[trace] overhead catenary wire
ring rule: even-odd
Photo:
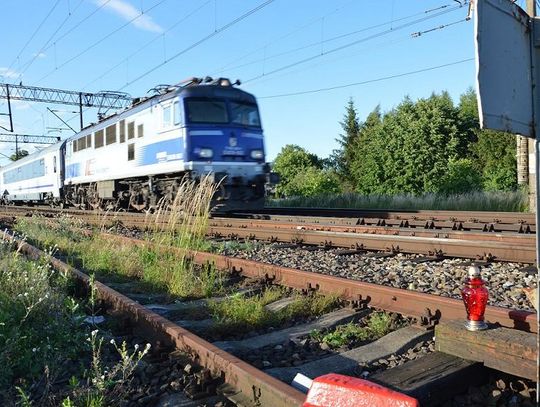
[[[65,61],[45,75],[36,82],[39,83],[53,74],[62,68],[80,57],[118,32],[128,26],[135,21],[162,4],[168,0],[160,0],[148,9],[144,12],[139,13],[139,14],[128,21],[124,24],[118,27],[90,45],[81,51],[77,54]]]
[[[86,89],[87,87],[101,79],[114,70],[119,67],[124,63],[150,45],[155,42],[174,29],[214,0],[207,0],[207,1],[180,19],[175,22],[175,23],[162,33],[158,34],[154,38],[150,40],[116,64],[94,79],[83,86],[82,90]]]
[[[261,78],[290,68],[313,60],[325,56],[351,47],[360,43],[368,41],[394,32],[411,26],[440,16],[462,8],[462,6],[455,6],[431,15],[420,18],[379,32],[331,49],[302,59],[277,68],[266,73],[258,75],[243,81],[245,84]]]
[[[20,71],[22,71],[18,73],[18,78],[21,78],[24,74],[41,54],[45,52],[46,48],[51,42],[56,35],[64,26],[80,6],[84,0],[80,0],[79,2],[72,11],[70,10],[64,20],[60,24],[57,28],[49,37],[44,44],[33,56],[30,60],[21,65]]]
[[[231,65],[245,58],[269,47],[277,42],[289,37],[307,27],[308,27],[337,12],[354,1],[354,0],[348,2],[319,17],[314,18],[310,20],[304,24],[278,37],[271,41],[266,42],[265,44],[241,56],[236,57],[232,61],[227,64],[223,65],[219,70],[212,73],[212,75],[225,71]],[[236,68],[233,67],[227,70]]]
[[[470,19],[466,18],[465,19],[461,19],[453,22],[441,25],[427,30],[415,32],[410,35],[413,37],[419,37],[425,34],[444,29],[454,25],[469,21],[469,20]]]
[[[169,58],[158,64],[132,80],[127,82],[125,85],[118,89],[119,91],[124,89],[130,85],[136,82],[182,55],[231,27],[260,10],[267,6],[276,0],[267,0],[221,27],[185,48],[175,54]]]
[[[56,0],[52,7],[38,26],[34,31],[30,37],[19,52],[11,64],[9,65],[8,70],[10,70],[13,66],[19,59],[19,58],[26,49],[27,47],[34,38],[35,36],[39,31],[59,4],[60,0]]]
[[[474,61],[474,58],[468,58],[452,62],[411,71],[386,76],[357,82],[316,89],[294,92],[273,95],[263,96],[259,96],[258,99],[267,99],[288,97],[323,92],[335,90],[350,87],[364,85],[398,78],[417,74],[452,66],[472,61]]]
[[[210,34],[204,37],[180,51],[164,61],[130,81],[116,91],[120,91],[122,90],[163,66],[185,53],[194,48],[231,27],[275,1],[276,0],[267,0],[262,3],[221,27]],[[74,116],[67,120],[69,122],[78,116]],[[87,110],[86,108],[83,112]]]
[[[85,22],[97,13],[107,5],[111,0],[105,0],[94,10],[82,19],[79,21],[72,27],[67,31],[54,40],[54,42],[46,47],[43,51],[44,52],[45,52],[74,31],[78,28]]]
[[[252,61],[230,67],[228,69],[222,68],[219,72],[234,70],[272,59],[297,52],[306,49],[335,41],[361,33],[409,19],[418,16],[425,16],[430,13],[452,7],[448,12],[456,10],[460,8],[460,6],[455,6],[451,4],[447,4],[439,7],[426,10],[396,19],[390,20],[346,33],[325,39],[322,41],[312,42],[293,49],[289,50]],[[389,31],[394,31],[394,27],[392,26]],[[444,14],[436,14],[434,17]],[[242,57],[236,60],[242,59]]]

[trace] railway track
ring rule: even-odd
[[[533,213],[474,211],[413,210],[408,211],[367,209],[311,208],[282,207],[280,208],[269,208],[253,211],[246,211],[231,214],[231,216],[248,216],[254,218],[263,218],[270,219],[278,217],[290,219],[295,222],[300,218],[312,221],[325,222],[332,222],[331,218],[345,219],[356,224],[369,223],[385,223],[389,225],[401,224],[401,222],[408,222],[412,227],[424,224],[426,222],[430,222],[441,227],[461,224],[463,228],[478,228],[478,224],[493,226],[493,230],[519,231],[519,225],[528,226],[535,226],[535,217]]]
[[[329,216],[315,218],[309,213],[322,214],[313,210],[308,210],[308,215],[301,217],[297,215],[290,217],[288,213],[300,213],[298,209],[286,208],[278,215],[273,215],[278,211],[269,209],[256,214],[236,214],[230,218],[211,218],[209,225],[209,235],[219,238],[236,238],[312,245],[322,247],[338,247],[360,251],[381,251],[389,253],[418,253],[433,259],[449,257],[469,258],[480,261],[502,261],[528,263],[536,263],[534,223],[530,214],[493,212],[489,213],[474,212],[430,211],[406,212],[356,211],[348,210],[336,214],[352,216],[362,214],[362,218],[347,217],[343,218],[330,217],[330,210],[324,211]],[[19,216],[36,212],[46,215],[67,214],[83,218],[96,225],[105,225],[120,221],[125,227],[150,228],[167,224],[168,220],[164,213],[158,218],[148,215],[120,212],[110,213],[40,208],[3,207],[2,214]],[[250,219],[245,216],[267,217],[267,219]]]
[[[209,370],[215,377],[221,377],[225,385],[221,388],[229,398],[240,405],[285,406],[297,406],[302,404],[305,395],[287,384],[295,373],[302,372],[311,375],[340,370],[344,373],[352,373],[354,366],[374,364],[389,357],[400,358],[400,354],[420,352],[423,348],[430,358],[418,358],[423,364],[432,359],[448,370],[450,364],[455,375],[474,372],[478,373],[478,365],[435,352],[433,345],[428,346],[428,341],[433,334],[431,329],[435,323],[463,319],[464,311],[461,301],[327,276],[209,253],[191,252],[189,257],[198,264],[214,263],[219,269],[228,271],[231,275],[289,287],[306,293],[311,292],[335,295],[351,304],[351,308],[339,309],[331,316],[321,318],[316,326],[328,328],[337,321],[344,322],[364,316],[371,309],[377,309],[417,318],[418,322],[415,326],[405,326],[370,344],[334,355],[327,355],[327,359],[304,361],[300,359],[291,366],[276,367],[268,366],[264,372],[229,352],[241,355],[257,353],[261,347],[272,347],[274,354],[283,342],[295,342],[299,332],[309,332],[311,328],[293,326],[283,330],[277,330],[241,340],[209,342],[187,329],[201,327],[200,322],[175,319],[172,315],[179,310],[201,306],[201,302],[156,302],[156,297],[135,292],[125,285],[97,283],[96,287],[102,299],[113,308],[127,316],[148,338],[169,343],[192,357],[195,362]],[[489,322],[514,329],[516,333],[522,330],[536,333],[536,314],[529,312],[488,306],[485,317]],[[51,261],[55,268],[73,273],[83,283],[88,283],[88,276],[53,257]],[[141,246],[155,246],[149,242],[108,234],[103,236],[109,241]],[[32,257],[44,254],[23,242],[20,248]],[[421,389],[415,387],[421,397],[433,397],[426,381]],[[373,378],[383,383],[393,376],[379,371]],[[162,246],[160,250],[180,250]],[[516,374],[510,365],[509,372]]]

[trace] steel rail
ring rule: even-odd
[[[445,235],[434,237],[411,235],[360,233],[322,230],[312,230],[305,226],[293,228],[277,227],[264,227],[264,223],[259,223],[259,227],[252,227],[255,223],[247,224],[243,227],[233,229],[227,226],[213,226],[218,223],[233,224],[233,219],[222,220],[211,219],[208,233],[215,236],[224,236],[232,238],[255,238],[261,240],[299,243],[329,247],[341,247],[365,250],[424,254],[428,256],[441,256],[529,263],[535,263],[535,249],[525,234],[523,238],[514,236],[510,239],[498,239],[496,234],[486,234],[492,238],[472,239],[461,239],[459,234],[453,233],[452,237]],[[159,227],[167,223],[167,217],[156,223],[151,217],[140,214],[123,213],[105,214],[99,215],[92,211],[88,217],[83,210],[85,220],[94,224],[105,225],[115,221],[120,221],[126,226],[133,226],[150,228]],[[352,226],[349,230],[356,230]],[[266,225],[273,224],[269,221]],[[387,232],[389,229],[381,229]]]
[[[535,228],[535,221],[534,214],[519,212],[450,211],[430,211],[426,210],[410,211],[399,211],[315,208],[266,208],[261,210],[253,211],[231,212],[225,216],[229,218],[247,217],[254,219],[278,220],[299,223],[325,223],[340,225],[361,225],[362,221],[370,225],[381,223],[379,226],[405,225],[409,223],[410,227],[422,227],[431,221],[434,227],[451,227],[462,225],[463,229],[474,228],[482,228],[486,225],[492,225],[496,228],[504,228],[511,227],[508,231],[518,231],[520,224]],[[145,216],[139,213],[95,211],[89,211],[72,208],[54,208],[43,206],[2,206],[2,211],[37,211],[66,213],[86,215],[92,214],[101,216],[129,215],[127,214]],[[216,217],[224,216],[216,213]]]
[[[210,370],[214,377],[220,377],[228,384],[242,394],[233,396],[255,405],[285,407],[301,406],[306,396],[297,390],[210,343],[167,319],[149,310],[137,302],[97,281],[93,285],[98,293],[98,297],[114,309],[125,315],[137,326],[144,337],[164,343],[173,345],[178,349],[188,354],[195,363]],[[34,259],[47,258],[53,267],[62,272],[71,274],[88,289],[90,282],[90,277],[79,270],[55,258],[27,243],[4,232],[3,238],[19,244],[19,250]]]
[[[416,220],[428,220],[460,222],[489,223],[504,223],[509,224],[526,223],[530,225],[536,225],[534,213],[512,212],[474,211],[421,210],[392,210],[370,209],[325,208],[287,207],[268,207],[261,210],[249,210],[235,212],[231,212],[231,215],[248,215],[252,216],[277,215],[300,216],[336,217],[353,218],[373,218],[403,220],[411,219]]]
[[[247,277],[264,279],[282,285],[307,292],[315,291],[325,294],[336,295],[361,307],[369,306],[407,315],[418,318],[424,323],[432,323],[439,320],[459,320],[465,318],[465,310],[462,301],[456,299],[380,285],[317,273],[304,271],[270,264],[205,252],[179,249],[166,246],[158,246],[163,249],[179,252],[187,251],[193,261],[199,264],[213,263],[218,269],[240,274]],[[536,313],[525,311],[493,306],[487,306],[485,316],[488,322],[511,328],[537,333]],[[151,242],[107,233],[102,233],[106,238],[142,246],[157,246]]]
[[[234,238],[240,238],[299,243],[329,247],[347,247],[362,250],[370,250],[422,254],[430,256],[443,256],[528,263],[534,263],[536,258],[535,246],[528,244],[510,244],[506,242],[470,240],[439,238],[433,238],[410,236],[383,235],[319,231],[300,229],[293,230],[259,229],[253,228],[249,229],[239,228],[232,231],[226,227],[209,226],[208,232],[217,236],[224,236]]]
[[[535,245],[535,239],[533,234],[513,233],[490,233],[480,232],[458,231],[450,229],[445,229],[399,228],[383,226],[347,226],[325,225],[310,223],[295,224],[290,222],[283,222],[264,220],[225,218],[212,218],[209,222],[209,226],[215,228],[225,228],[230,229],[231,233],[235,233],[237,229],[252,229],[299,230],[297,229],[328,232],[361,233],[400,236],[409,236],[453,239],[497,241],[507,243],[526,244]]]
[[[383,212],[379,211],[372,213],[374,217],[337,217],[329,212],[327,216],[297,215],[292,216],[286,215],[236,214],[228,216],[221,214],[215,214],[210,218],[218,222],[225,218],[232,222],[241,220],[250,221],[263,220],[296,225],[346,226],[364,228],[382,227],[399,231],[402,235],[407,229],[411,232],[430,231],[451,232],[483,232],[484,234],[511,233],[530,235],[535,233],[537,227],[527,219],[523,219],[523,213],[507,213],[493,212],[482,219],[475,218],[479,212],[455,212],[445,218],[437,218],[433,211],[423,211],[428,215],[423,215],[420,219],[415,212],[406,216],[401,213]],[[73,208],[53,208],[42,206],[29,207],[3,206],[0,211],[6,214],[25,212],[36,212],[46,214],[67,214],[86,218],[93,217],[103,220],[111,218],[122,220],[126,218],[133,219],[146,219],[151,220],[152,214],[129,212],[99,211],[82,210]],[[161,215],[163,219],[167,220],[167,212]]]

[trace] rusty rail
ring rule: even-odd
[[[190,256],[197,264],[213,263],[218,269],[227,270],[233,273],[239,273],[247,277],[266,279],[275,283],[307,292],[316,291],[325,294],[332,294],[354,303],[358,306],[369,306],[416,317],[425,323],[432,323],[438,320],[451,320],[462,319],[466,316],[463,304],[460,300],[407,290],[390,287],[327,275],[278,266],[275,265],[199,251],[189,251]],[[493,306],[488,306],[485,315],[488,322],[497,323],[503,326],[537,333],[536,313]],[[154,244],[146,241],[111,234],[103,233],[108,238],[133,244],[154,246]],[[163,249],[181,251],[181,249],[163,247]]]
[[[211,235],[235,238],[241,238],[300,243],[329,247],[347,247],[368,250],[424,254],[431,256],[443,256],[493,260],[527,263],[534,263],[536,259],[535,245],[511,243],[504,241],[471,240],[410,236],[370,234],[321,231],[298,228],[299,229],[247,228],[232,228],[210,225],[208,231]]]
[[[311,223],[297,223],[263,220],[224,218],[213,218],[209,221],[209,225],[215,233],[223,233],[229,230],[233,233],[238,229],[251,229],[296,230],[307,230],[318,231],[381,235],[404,236],[469,240],[502,242],[508,243],[535,245],[535,238],[534,234],[517,233],[489,233],[473,231],[464,231],[452,229],[440,229],[380,226],[334,225]]]
[[[114,290],[99,282],[95,282],[95,287],[100,298],[114,309],[123,313],[137,326],[146,337],[173,345],[178,349],[187,353],[198,364],[210,370],[214,377],[220,377],[239,392],[235,397],[245,400],[254,405],[291,407],[302,405],[305,395],[288,385],[272,377],[234,356],[222,350],[187,330],[179,326]],[[90,278],[82,272],[28,244],[4,233],[4,239],[8,239],[19,244],[19,249],[31,258],[36,259],[46,256],[50,258],[50,263],[58,270],[72,274],[85,286],[89,285]]]
[[[524,224],[535,225],[535,213],[511,212],[473,211],[422,210],[397,210],[363,209],[329,208],[323,208],[269,207],[261,210],[253,210],[236,213],[236,215],[248,215],[262,218],[265,216],[279,216],[326,217],[361,218],[369,219],[370,218],[402,220],[424,220],[461,222],[509,224]]]
[[[383,227],[351,226],[340,226],[304,224],[301,226],[290,224],[256,220],[215,218],[210,220],[209,235],[236,238],[255,238],[261,240],[299,243],[329,247],[342,247],[366,250],[423,254],[429,256],[441,256],[529,263],[535,263],[536,257],[534,243],[534,235],[528,234],[505,233],[465,232],[453,231],[449,232],[429,231],[421,229],[407,229]],[[86,222],[102,225],[117,221],[122,222],[125,226],[148,227],[157,227],[167,222],[166,217],[157,222],[150,217],[141,214],[125,213],[102,214],[86,211],[71,211],[68,213],[83,214]],[[4,213],[12,208],[6,207]],[[57,209],[54,213],[60,213]]]

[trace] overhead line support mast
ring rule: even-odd
[[[96,107],[100,109],[121,109],[131,105],[132,99],[129,94],[122,92],[105,91],[94,93],[71,91],[49,88],[38,87],[32,86],[16,85],[4,83],[0,83],[0,99],[7,99],[8,113],[0,113],[0,115],[9,116],[10,126],[9,130],[3,127],[6,131],[13,132],[13,121],[12,116],[11,101],[16,100],[70,105],[79,106],[80,124],[81,130],[84,126],[83,119],[83,107]]]

